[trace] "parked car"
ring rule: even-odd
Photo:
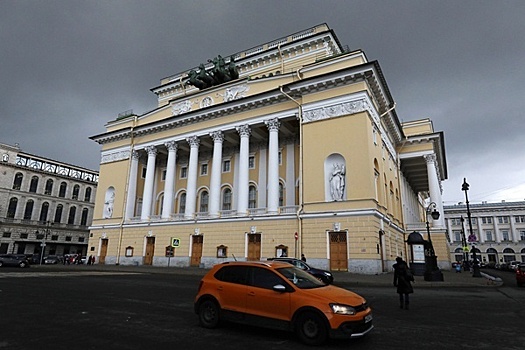
[[[509,264],[509,269],[512,271],[516,271],[518,267],[521,262],[519,261],[511,261]]]
[[[332,284],[334,279],[334,278],[331,272],[324,270],[315,268],[311,266],[302,260],[290,257],[281,257],[277,258],[268,258],[268,260],[273,261],[280,261],[289,263],[309,273],[320,280],[326,284]]]
[[[63,262],[64,261],[62,256],[52,255],[48,255],[50,256],[44,257],[44,264],[62,264]]]
[[[517,286],[520,287],[524,285],[525,283],[525,263],[520,263],[517,268],[516,271],[516,278]]]
[[[21,254],[0,254],[0,267],[5,266],[18,266],[22,268],[28,267],[31,265],[30,264],[25,255]]]
[[[207,328],[216,328],[222,320],[294,331],[302,342],[309,345],[318,345],[324,343],[327,338],[355,338],[364,336],[372,330],[372,311],[365,298],[349,290],[325,284],[303,270],[284,262],[276,261],[260,261],[256,262],[227,262],[216,265],[202,278],[194,303],[194,311],[198,315],[200,326]]]

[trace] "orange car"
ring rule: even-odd
[[[353,292],[331,285],[326,285],[308,273],[287,263],[271,261],[259,262],[226,262],[214,266],[201,280],[194,306],[200,325],[206,328],[216,328],[221,320],[226,320],[271,328],[294,331],[302,342],[311,345],[320,345],[328,338],[350,338],[363,336],[373,329],[371,309],[364,298]]]

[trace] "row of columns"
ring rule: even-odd
[[[277,213],[279,205],[279,148],[278,133],[280,125],[278,118],[264,121],[269,131],[268,160],[268,190],[267,213]],[[235,128],[240,137],[237,197],[237,212],[241,215],[247,212],[249,204],[249,140],[251,133],[250,125],[242,125]],[[209,217],[218,217],[220,209],[222,151],[224,139],[223,131],[216,131],[209,134],[214,143],[210,184],[209,205]],[[198,160],[200,141],[198,135],[185,138],[190,147],[190,151],[187,178],[186,193],[186,203],[184,217],[189,219],[194,218],[197,196]],[[164,144],[168,151],[167,169],[164,192],[163,209],[161,214],[162,218],[169,218],[173,210],[176,161],[178,146],[176,141],[169,141]],[[154,196],[154,185],[157,150],[157,146],[149,146],[144,148],[148,155],[141,213],[141,220],[146,220],[150,217]],[[136,187],[138,171],[139,153],[134,150],[131,155],[131,168],[129,174],[128,189],[125,218],[129,219],[134,216],[134,207],[136,199]]]

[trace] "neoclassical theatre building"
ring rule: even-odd
[[[429,118],[400,124],[390,92],[378,61],[369,61],[362,50],[352,51],[341,45],[333,30],[324,24],[224,57],[219,55],[205,63],[161,80],[160,85],[150,90],[158,96],[158,107],[142,115],[124,114],[106,124],[106,132],[90,138],[102,146],[99,182],[88,254],[96,254],[98,262],[107,264],[209,267],[217,263],[230,260],[264,260],[271,257],[305,255],[309,263],[321,268],[370,274],[388,270],[397,256],[411,259],[405,242],[408,234],[418,229],[425,239],[425,210],[428,202],[435,202],[442,213],[441,183],[447,176],[443,134],[435,131]],[[430,223],[434,245],[440,265],[450,264],[443,217]]]

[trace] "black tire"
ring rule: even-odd
[[[295,330],[297,335],[301,342],[307,345],[321,345],[327,340],[328,332],[327,326],[325,321],[321,316],[314,312],[303,312],[297,319],[295,325]]]
[[[3,263],[4,262],[0,261],[0,267],[2,267]]]
[[[215,301],[211,300],[205,300],[200,303],[198,311],[199,323],[202,327],[210,329],[216,328],[218,326],[220,319],[220,310],[219,306]]]

